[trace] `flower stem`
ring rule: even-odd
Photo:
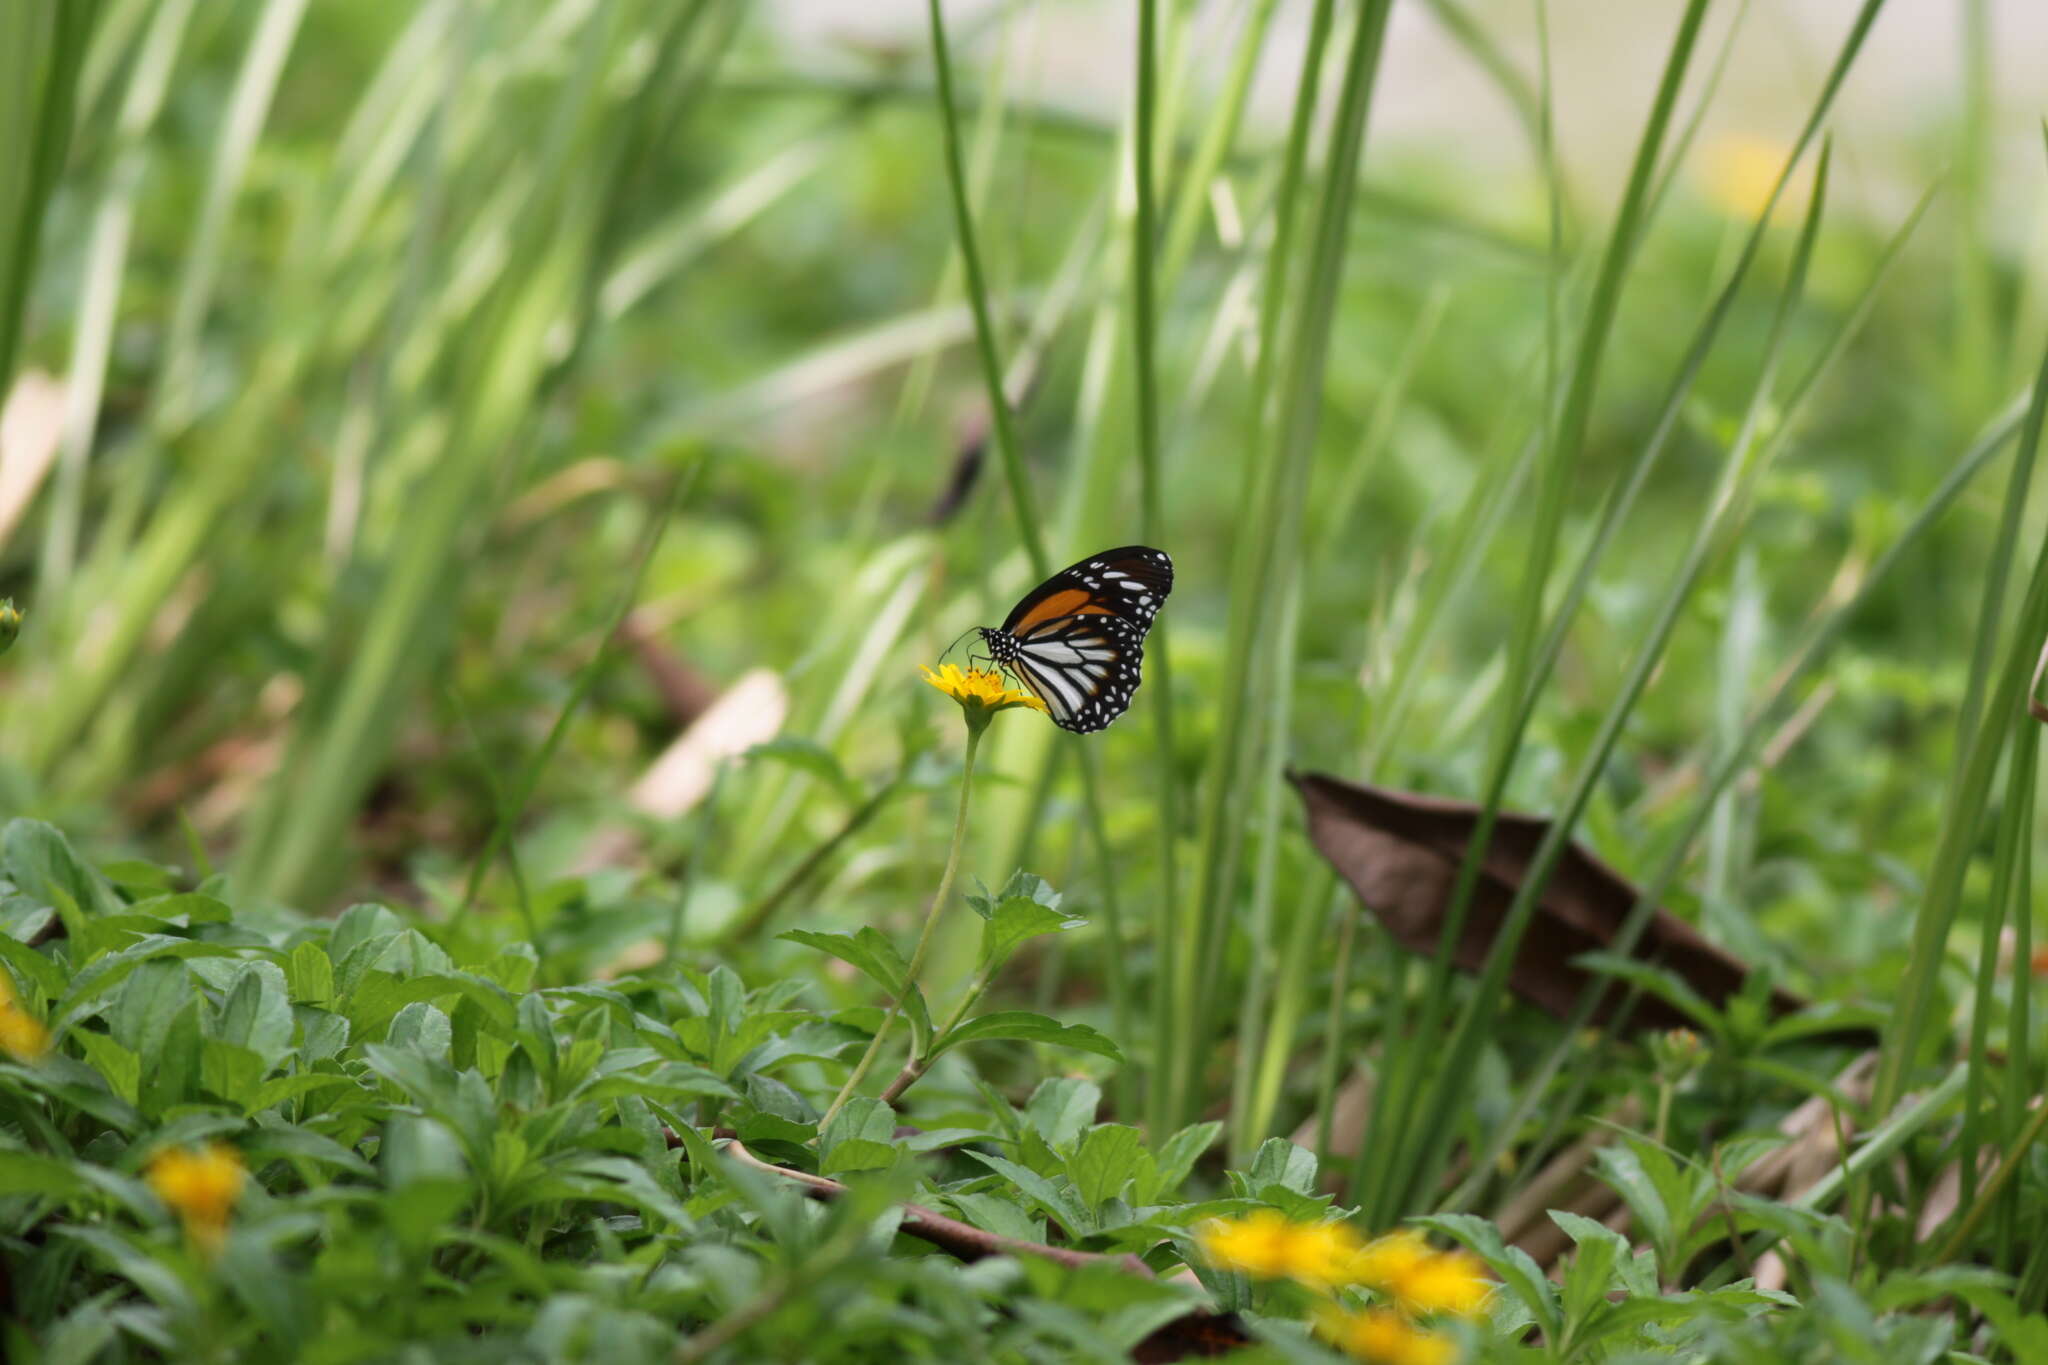
[[[975,977],[946,1020],[935,1029],[922,1053],[914,1049],[899,1073],[882,1092],[880,1097],[884,1103],[893,1105],[908,1088],[922,1077],[931,1064],[938,1041],[948,1035],[962,1020],[973,1005],[986,990],[992,978],[991,968],[985,966]]]
[[[922,930],[906,971],[903,990],[893,1000],[862,1057],[819,1123],[820,1133],[831,1122],[870,1071],[910,993],[916,990],[940,914],[950,897],[956,879],[965,837],[974,765],[983,727],[969,724],[960,791],[951,846],[939,886],[929,906]]]

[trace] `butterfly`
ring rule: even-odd
[[[1163,551],[1143,546],[1128,546],[1094,554],[1059,572],[1023,596],[999,629],[978,628],[992,661],[1010,673],[1042,701],[1056,724],[1077,734],[1102,730],[1125,712],[1140,681],[1143,640],[1173,584],[1173,563]]]

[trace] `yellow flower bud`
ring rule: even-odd
[[[247,1181],[247,1172],[238,1154],[225,1144],[214,1143],[199,1151],[171,1149],[154,1156],[145,1177],[156,1194],[179,1215],[191,1240],[208,1253],[217,1252],[225,1236],[229,1216]]]
[[[4,969],[0,969],[0,1050],[19,1061],[30,1063],[39,1062],[49,1050],[49,1034],[42,1021],[29,1013],[16,994],[11,978]]]

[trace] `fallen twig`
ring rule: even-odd
[[[1153,1279],[1152,1269],[1137,1255],[1084,1252],[1006,1237],[948,1217],[923,1206],[905,1202],[899,1231],[934,1245],[963,1262],[972,1262],[998,1255],[1036,1257],[1073,1269],[1105,1266],[1124,1273]],[[1221,1356],[1254,1341],[1234,1314],[1195,1308],[1155,1330],[1131,1350],[1131,1359],[1141,1365],[1153,1365],[1193,1357]],[[796,1182],[810,1198],[825,1201],[837,1199],[848,1191],[840,1182],[762,1160],[746,1148],[743,1142],[714,1129],[713,1139],[724,1139],[723,1152],[744,1166]],[[671,1130],[663,1130],[669,1147],[681,1147],[681,1139]]]

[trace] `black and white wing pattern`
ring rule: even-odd
[[[1050,577],[1020,600],[1000,629],[980,631],[994,661],[1011,672],[1046,705],[1050,717],[1064,729],[1083,734],[1104,729],[1127,709],[1141,678],[1144,638],[1173,584],[1173,563],[1163,551],[1143,546],[1128,546],[1092,555]]]

